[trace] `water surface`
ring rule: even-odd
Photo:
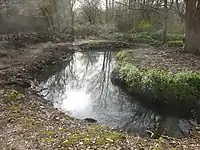
[[[38,89],[47,89],[42,92],[46,99],[53,102],[55,107],[59,108],[64,111],[72,117],[81,119],[88,118],[95,118],[99,123],[119,128],[128,132],[144,136],[148,135],[146,131],[147,129],[155,132],[161,132],[164,134],[177,137],[182,137],[188,134],[190,127],[195,123],[191,120],[186,120],[171,116],[162,116],[153,112],[152,110],[144,108],[138,103],[137,99],[131,97],[110,82],[110,75],[114,66],[114,54],[110,52],[87,52],[81,53],[77,52],[69,63],[64,62],[47,68],[44,73],[38,75],[36,79],[39,84]]]

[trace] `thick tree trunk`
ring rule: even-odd
[[[192,54],[200,55],[200,0],[185,0],[186,4],[185,24],[186,28],[185,47],[185,52],[194,53]]]

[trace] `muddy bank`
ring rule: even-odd
[[[110,50],[115,50],[121,48],[129,48],[139,46],[139,43],[138,45],[131,43],[117,41],[101,40],[87,40],[85,41],[79,41],[75,42],[75,44],[74,45],[80,48],[80,50],[84,51],[87,50],[95,50],[99,51]]]
[[[200,81],[200,74],[198,68],[199,68],[198,59],[187,54],[182,54],[178,52],[171,52],[176,55],[176,60],[173,61],[172,57],[166,52],[157,52],[153,49],[152,52],[146,52],[146,54],[144,50],[136,51],[132,50],[127,50],[121,51],[116,54],[116,60],[117,62],[115,71],[112,74],[112,82],[117,85],[127,90],[130,94],[135,95],[140,99],[142,104],[155,109],[160,113],[168,114],[172,115],[176,115],[187,118],[192,116],[198,120],[200,116],[200,103],[199,99],[200,95],[199,87]],[[188,63],[180,63],[183,58],[187,58]],[[193,60],[198,65],[194,66]],[[157,60],[160,56],[160,62],[157,62]],[[163,55],[159,56],[160,53],[163,53]],[[187,67],[189,69],[184,69]],[[170,59],[170,62],[167,61]]]
[[[52,106],[46,103],[41,96],[37,95],[37,92],[30,88],[33,79],[30,74],[41,72],[48,64],[50,64],[65,60],[68,61],[76,49],[72,43],[42,43],[34,45],[30,45],[27,47],[22,47],[15,49],[11,49],[7,56],[1,57],[0,68],[0,77],[1,81],[0,88],[0,145],[0,149],[14,149],[18,150],[33,149],[46,149],[50,150],[59,149],[104,149],[163,149],[170,149],[174,148],[179,149],[191,149],[195,148],[199,150],[200,146],[198,143],[200,134],[195,130],[194,134],[189,138],[181,139],[176,139],[168,137],[163,137],[159,139],[155,140],[148,138],[142,138],[129,135],[115,131],[109,128],[94,124],[91,124],[82,120],[78,120],[71,118]]]
[[[71,43],[69,38],[66,43],[68,37],[62,38],[43,33],[39,34],[34,33],[29,34],[25,34],[15,35],[11,35],[11,39],[6,34],[6,37],[2,36],[1,38],[4,39],[0,44],[1,48],[0,52],[1,56],[0,69],[0,77],[2,81],[1,83],[2,85],[6,83],[10,85],[12,84],[16,84],[20,85],[25,84],[24,87],[28,87],[28,82],[32,83],[30,74],[33,74],[42,72],[46,66],[61,62],[62,61],[70,61],[71,57],[75,51],[94,50],[100,50],[104,49],[105,50],[109,48],[113,49],[124,47],[129,47],[134,45],[132,44],[112,41],[102,40],[94,40],[77,42]],[[30,38],[26,40],[27,36]],[[50,38],[44,38],[48,36]],[[23,81],[25,83],[19,83]],[[16,37],[16,39],[12,37]],[[30,39],[33,38],[34,40]]]
[[[57,44],[51,43],[39,44],[32,47],[28,47],[21,49],[17,49],[16,51],[18,52],[13,51],[6,57],[2,58],[2,62],[1,64],[2,68],[0,74],[2,82],[0,83],[3,84],[10,85],[15,84],[20,85],[24,88],[29,88],[32,81],[31,77],[33,77],[29,74],[33,74],[42,72],[44,68],[48,65],[54,64],[64,60],[66,61],[68,60],[69,61],[74,52],[74,48],[73,48],[72,44],[66,43],[61,43]]]
[[[8,41],[13,43],[28,44],[35,44],[49,42],[57,43],[66,42],[73,42],[74,38],[70,35],[60,33],[50,32],[49,33],[45,32],[31,32],[29,33],[18,32],[14,33],[2,34],[0,36],[0,41]]]

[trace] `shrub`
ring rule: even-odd
[[[80,36],[92,36],[90,35],[94,36],[98,36],[100,34],[99,31],[99,26],[87,24],[83,25],[77,25],[75,28],[75,35]]]
[[[141,31],[148,31],[148,32],[153,30],[153,26],[152,22],[149,21],[145,21],[143,20],[139,22],[138,29]]]
[[[75,28],[75,34],[78,36],[106,36],[104,37],[108,36],[109,33],[113,33],[115,30],[113,26],[108,24],[108,25],[95,24],[85,23],[87,24],[76,25]]]

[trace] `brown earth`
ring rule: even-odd
[[[150,48],[145,48],[134,50],[135,58],[138,63],[139,66],[142,67],[156,68],[165,69],[171,70],[172,72],[185,71],[195,71],[199,72],[200,70],[200,56],[198,56],[191,54],[187,53],[183,53],[182,48],[173,48],[169,49],[164,47],[161,47],[157,49],[152,48],[154,47],[148,47]]]
[[[126,150],[133,149],[137,150],[150,149],[154,150],[161,149],[165,150],[170,149],[196,150],[200,149],[200,130],[196,129],[192,130],[190,137],[182,139],[177,139],[169,137],[163,136],[159,139],[143,138],[132,136],[125,133],[121,133],[112,129],[95,124],[91,124],[82,120],[73,119],[52,106],[52,104],[47,102],[33,90],[29,87],[33,79],[29,75],[32,73],[41,72],[46,65],[62,61],[62,59],[70,59],[74,51],[79,49],[70,43],[38,43],[33,45],[31,44],[25,45],[17,43],[4,41],[0,51],[0,149],[11,150],[28,150],[26,149],[36,150],[77,149],[95,149]],[[187,55],[183,62],[189,63],[189,66],[194,63],[192,60],[196,57]],[[178,58],[183,56],[178,51],[173,54],[173,57]],[[194,59],[198,67],[198,60]],[[161,59],[165,59],[164,54],[161,58]],[[158,52],[159,56],[163,53]],[[167,58],[172,56],[168,54]],[[155,58],[156,54],[152,57]]]

